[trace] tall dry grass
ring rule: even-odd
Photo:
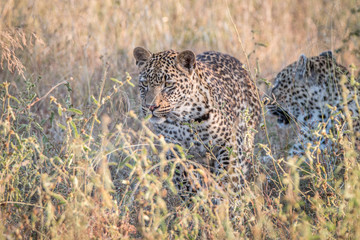
[[[188,208],[178,198],[171,181],[175,162],[186,162],[185,153],[172,161],[165,160],[165,151],[172,147],[151,133],[142,120],[137,117],[139,107],[136,72],[131,53],[134,47],[141,45],[155,52],[165,49],[191,49],[198,53],[208,49],[230,53],[246,63],[259,87],[260,93],[264,94],[275,73],[298,58],[299,54],[315,55],[325,50],[332,49],[340,63],[359,65],[359,2],[354,0],[322,1],[203,1],[126,1],[44,1],[2,0],[0,6],[0,51],[1,57],[0,86],[0,234],[4,239],[21,238],[110,238],[211,238],[215,239],[234,238],[306,239],[313,238],[357,238],[360,234],[358,198],[360,200],[359,167],[346,141],[338,141],[345,152],[345,176],[342,165],[328,165],[315,149],[308,149],[316,165],[307,167],[301,159],[285,161],[281,158],[294,137],[292,131],[278,129],[271,119],[267,123],[268,142],[263,129],[259,129],[258,150],[254,156],[256,178],[238,196],[240,204],[230,206],[239,218],[237,224],[232,225],[226,211],[229,207],[225,203],[214,209],[208,207],[208,191],[204,191],[193,199],[193,208]],[[162,152],[155,145],[162,145]],[[271,160],[264,164],[264,157]]]

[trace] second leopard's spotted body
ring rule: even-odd
[[[134,56],[140,71],[139,78],[139,84],[142,108],[144,115],[152,114],[151,122],[157,134],[162,134],[167,142],[179,144],[186,149],[194,156],[194,161],[204,164],[206,156],[213,156],[207,167],[215,174],[219,174],[226,170],[227,181],[231,181],[232,186],[239,186],[243,177],[247,175],[251,166],[250,155],[253,149],[254,129],[258,124],[260,116],[260,107],[255,86],[251,80],[248,73],[237,59],[228,55],[217,52],[206,52],[196,56],[193,52],[189,51],[178,52],[171,50],[154,54],[143,48],[134,48]],[[184,169],[180,168],[175,179],[175,183],[180,191],[193,191],[190,182],[185,179]]]

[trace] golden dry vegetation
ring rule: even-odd
[[[277,72],[297,59],[301,53],[311,56],[330,49],[334,52],[338,62],[356,69],[360,62],[360,2],[356,0],[309,1],[293,0],[238,1],[234,0],[160,1],[142,0],[137,1],[123,0],[83,1],[63,0],[0,0],[0,239],[77,239],[125,239],[129,238],[164,239],[254,239],[356,239],[360,237],[360,176],[359,165],[354,159],[353,149],[348,149],[343,142],[339,142],[347,152],[343,164],[330,166],[323,161],[300,172],[300,159],[282,159],[289,144],[296,140],[292,129],[284,130],[276,127],[276,119],[268,118],[259,130],[254,161],[256,165],[254,182],[248,183],[243,194],[238,194],[241,204],[229,206],[239,219],[233,225],[226,213],[229,207],[226,201],[214,210],[207,203],[210,189],[195,197],[193,208],[189,208],[177,199],[171,180],[174,164],[186,161],[185,154],[172,161],[165,160],[165,151],[172,147],[158,139],[137,116],[140,107],[137,86],[137,71],[132,55],[135,46],[144,46],[154,52],[170,49],[181,50],[190,49],[197,53],[207,50],[214,50],[229,53],[245,63],[258,87],[261,96],[265,96]],[[155,144],[160,144],[164,150],[158,151]]]

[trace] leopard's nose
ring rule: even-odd
[[[159,107],[158,105],[148,105],[149,110],[153,112],[153,111]]]

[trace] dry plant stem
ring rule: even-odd
[[[89,147],[92,139],[92,134],[94,126],[97,116],[97,114],[101,106],[101,101],[102,95],[104,88],[106,80],[107,74],[109,67],[109,65],[106,61],[104,64],[104,68],[102,81],[100,90],[98,100],[99,105],[98,103],[96,110],[93,114],[93,119],[91,125],[89,136],[90,136],[88,141],[88,145]]]
[[[3,110],[5,110],[5,102],[7,102],[7,109],[9,110],[9,111],[6,118],[8,125],[9,129],[11,129],[10,127],[11,125],[11,116],[13,120],[16,120],[14,113],[10,104],[10,96],[8,86],[9,88],[9,83],[5,82],[4,84],[6,95],[6,97],[3,106]],[[10,144],[11,136],[14,132],[11,130],[10,130],[8,135],[7,146],[7,150],[6,148],[8,155],[10,151]],[[7,98],[7,101],[6,100]]]
[[[360,83],[358,81],[360,80],[360,76],[359,74],[358,79],[356,79],[355,74],[356,69],[354,65],[352,65],[350,66],[351,74],[351,78],[350,82],[354,84],[353,88],[354,92],[353,98],[357,107],[357,108],[360,112],[360,106],[359,101],[357,95],[358,97],[358,90]]]
[[[271,153],[271,149],[270,148],[266,146],[267,153],[267,157],[268,156],[271,158],[276,174],[279,180],[280,178],[280,176],[277,169],[278,168],[275,162],[276,161],[274,157],[273,157]],[[281,181],[280,180],[280,184],[282,188],[284,187]],[[285,172],[281,167],[279,163],[279,166],[283,172]]]
[[[8,201],[3,201],[5,202],[0,202],[0,205],[15,204],[30,206],[31,206],[44,209],[44,207],[38,205],[27,203],[22,202]]]
[[[239,42],[244,55],[248,66],[250,75],[251,75],[251,79],[254,83],[256,87],[256,84],[251,70],[250,72],[250,63],[244,47],[242,41],[237,27],[231,15],[228,3],[228,1],[226,1],[228,15],[235,30],[237,35],[237,38]],[[258,89],[257,90],[256,92],[258,100],[261,106],[262,112],[262,116],[264,120],[264,127],[267,140],[270,147],[271,149],[271,144],[268,133],[267,126],[265,119],[265,114],[263,102],[261,100]]]
[[[38,98],[33,102],[27,106],[27,109],[29,109],[38,102],[44,99],[54,90],[61,85],[68,83],[69,82],[65,80],[57,84],[53,87],[42,97]]]

